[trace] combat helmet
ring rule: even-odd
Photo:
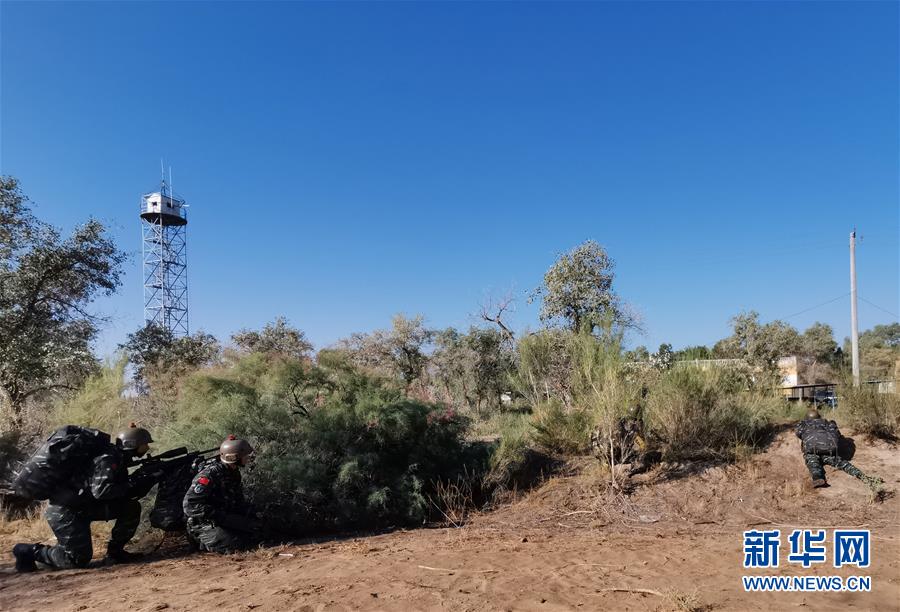
[[[223,463],[231,465],[246,465],[255,452],[250,443],[245,440],[236,438],[234,435],[230,435],[221,444],[219,450],[220,459]]]
[[[120,431],[116,437],[118,445],[124,450],[135,451],[146,445],[153,443],[152,436],[148,430],[137,426],[133,421],[127,429]]]
[[[808,419],[819,419],[822,417],[821,416],[817,408],[813,407],[808,410],[806,417]]]

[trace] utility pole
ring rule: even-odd
[[[851,299],[851,339],[852,371],[853,383],[854,387],[858,387],[860,383],[858,332],[857,299],[856,265],[855,254],[856,234],[855,229],[850,234],[850,277],[851,289],[850,293]]]

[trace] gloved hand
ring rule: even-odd
[[[129,476],[130,494],[131,498],[139,498],[145,496],[152,488],[164,475],[164,471],[160,469],[154,469],[148,466],[143,466]]]

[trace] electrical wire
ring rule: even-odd
[[[900,318],[897,314],[887,310],[860,296],[857,297],[861,300],[873,307],[894,317],[895,319]]]
[[[850,295],[850,292],[848,292],[834,298],[821,303],[799,311],[782,318],[780,319],[788,319],[829,304],[844,298]]]

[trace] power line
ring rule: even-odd
[[[897,314],[887,310],[860,296],[859,295],[859,299],[865,302],[871,306],[888,314],[896,318],[900,318]]]
[[[783,319],[788,319],[829,304],[844,298],[851,294],[848,292],[829,300],[794,313],[782,318]]]

